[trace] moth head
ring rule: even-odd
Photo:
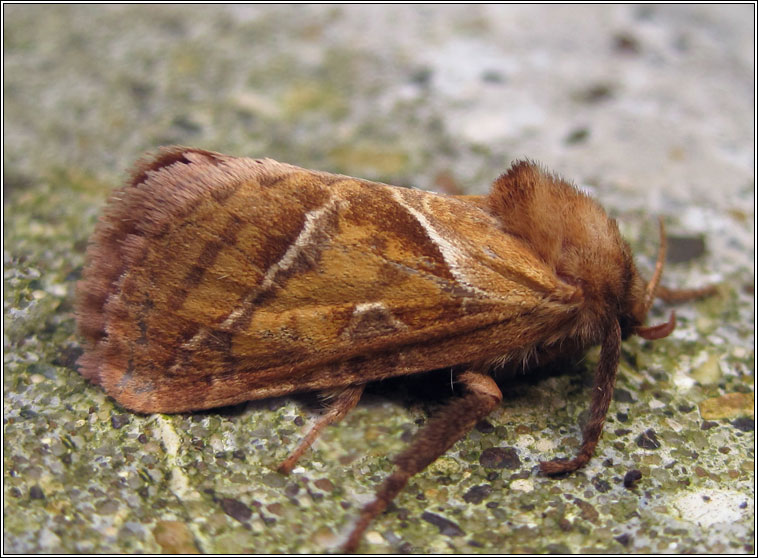
[[[599,204],[567,181],[546,171],[531,161],[518,161],[495,182],[488,198],[489,209],[499,221],[503,230],[527,243],[537,256],[553,270],[560,279],[581,289],[583,298],[580,320],[577,327],[584,338],[598,340],[613,320],[619,320],[623,338],[635,333],[647,338],[667,335],[673,327],[671,320],[664,329],[659,326],[648,328],[642,326],[652,303],[663,266],[661,255],[652,280],[646,284],[637,271],[629,245],[621,236],[616,221],[610,218]]]

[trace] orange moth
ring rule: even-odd
[[[711,293],[713,288],[675,291],[658,286],[666,250],[662,224],[659,257],[652,279],[647,283],[638,275],[629,246],[621,237],[616,224],[596,202],[570,184],[527,161],[518,162],[496,180],[488,196],[448,196],[305,169],[267,159],[239,158],[176,145],[138,162],[125,186],[113,192],[91,239],[77,297],[77,319],[85,350],[79,361],[80,372],[128,409],[145,413],[184,412],[311,390],[327,396],[328,409],[279,469],[287,474],[325,426],[341,419],[357,404],[367,382],[442,368],[439,381],[448,383],[450,368],[463,391],[434,415],[395,461],[395,468],[360,514],[344,548],[354,552],[366,527],[404,487],[411,476],[423,470],[500,404],[502,395],[494,379],[501,370],[528,370],[559,358],[576,357],[595,344],[602,346],[582,446],[574,459],[541,462],[546,475],[573,471],[588,462],[599,439],[612,394],[622,339],[634,334],[651,340],[667,336],[675,326],[674,314],[664,325],[643,325],[655,296],[676,302]]]

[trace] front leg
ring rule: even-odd
[[[596,370],[590,409],[590,417],[583,431],[583,443],[577,456],[570,460],[556,460],[540,462],[540,467],[543,472],[549,475],[555,475],[574,471],[583,466],[589,461],[602,434],[603,427],[613,394],[621,347],[621,332],[619,322],[615,319],[605,336],[602,345],[600,359]]]

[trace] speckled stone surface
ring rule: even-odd
[[[678,246],[663,281],[675,286],[722,282],[720,297],[680,307],[677,332],[663,341],[625,341],[616,392],[601,443],[588,467],[563,479],[544,478],[535,469],[540,458],[570,455],[578,446],[596,352],[574,372],[510,381],[501,408],[411,483],[366,534],[362,552],[503,553],[752,553],[754,549],[754,95],[753,6],[319,6],[4,6],[4,385],[3,431],[4,549],[8,553],[229,552],[329,552],[335,548],[399,451],[438,403],[450,378],[433,376],[419,383],[378,385],[340,425],[329,428],[288,478],[271,470],[295,445],[319,410],[309,398],[282,398],[197,414],[139,416],[126,411],[80,377],[73,364],[80,353],[72,313],[73,287],[82,270],[84,247],[106,195],[138,155],[161,144],[180,143],[241,155],[268,156],[303,166],[429,189],[453,181],[464,191],[481,194],[515,157],[532,157],[591,191],[619,220],[644,272],[649,274],[657,247],[655,215],[663,215]],[[652,321],[665,320],[667,308],[656,305]],[[424,397],[424,387],[440,384],[434,395]]]

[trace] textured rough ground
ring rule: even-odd
[[[241,155],[268,156],[304,166],[430,189],[453,181],[465,192],[480,193],[516,157],[534,158],[593,192],[619,220],[646,270],[656,251],[655,214],[666,217],[679,263],[670,265],[663,279],[672,286],[722,281],[721,297],[681,308],[679,330],[661,342],[626,341],[617,392],[597,455],[585,469],[564,479],[544,479],[534,468],[540,458],[571,453],[580,441],[578,423],[587,407],[594,355],[576,372],[506,384],[503,407],[413,482],[367,534],[362,551],[480,552],[733,553],[754,551],[754,436],[753,101],[753,6],[490,6],[480,7],[121,6],[4,6],[4,550],[8,552],[322,552],[332,549],[391,465],[388,457],[399,450],[438,400],[422,392],[436,382],[442,395],[448,378],[429,378],[418,385],[381,385],[338,427],[330,428],[289,478],[270,470],[296,443],[317,409],[307,398],[284,398],[199,414],[138,416],[125,411],[80,377],[73,365],[80,351],[71,314],[73,286],[81,271],[85,245],[106,194],[141,151],[178,142]]]

